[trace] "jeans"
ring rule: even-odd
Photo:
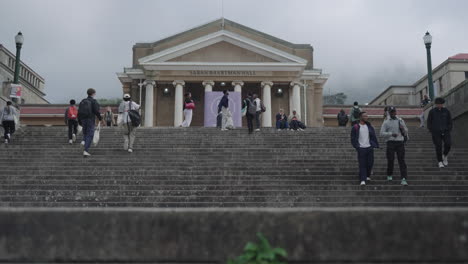
[[[254,115],[250,114],[251,113],[246,113],[247,124],[249,133],[252,133],[253,131],[253,121]]]
[[[279,129],[288,129],[289,127],[288,122],[286,121],[277,120],[276,123],[276,128]]]
[[[407,179],[407,166],[405,160],[405,146],[403,141],[388,141],[387,144],[386,156],[387,158],[387,176],[392,176],[393,174],[394,167],[395,153],[396,153],[399,166],[400,170],[401,177],[403,180],[403,178]]]
[[[371,147],[367,148],[361,148],[357,149],[359,167],[359,171],[360,181],[366,181],[367,178],[371,176],[372,169],[374,164],[374,149]]]
[[[289,123],[291,124],[289,125],[291,129],[296,130],[299,128],[299,122],[297,120],[293,120]]]
[[[2,123],[4,130],[4,138],[10,140],[10,138],[8,136],[9,133],[11,137],[11,135],[15,132],[15,121],[6,121],[6,120],[2,122]]]
[[[81,120],[82,125],[83,129],[83,139],[85,142],[84,150],[87,152],[88,152],[90,147],[93,140],[94,134],[95,124],[95,120],[94,118],[92,119],[87,119]]]
[[[78,122],[77,120],[73,120],[69,119],[67,122],[68,126],[68,139],[71,140],[74,133],[75,135],[77,134]]]
[[[442,162],[442,153],[446,156],[449,154],[451,147],[451,137],[450,132],[433,132],[432,135],[432,139],[436,149],[436,153],[438,162]],[[444,147],[443,153],[442,150],[442,145],[443,143]]]
[[[257,129],[260,129],[260,116],[262,112],[261,111],[257,111],[255,116],[256,126]]]

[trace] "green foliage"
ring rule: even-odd
[[[103,98],[99,99],[97,99],[97,102],[101,105],[114,105],[121,104],[119,103],[123,100],[120,98],[111,98],[109,99]]]
[[[344,105],[346,101],[347,97],[347,95],[343,93],[338,93],[336,94],[323,96],[323,100],[325,105]]]
[[[261,242],[257,243],[248,242],[244,248],[244,254],[240,256],[233,260],[228,260],[227,264],[286,264],[286,262],[280,261],[288,256],[285,250],[281,248],[272,248],[268,241],[261,233],[257,233],[257,236]]]

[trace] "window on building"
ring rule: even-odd
[[[468,79],[468,72],[466,70],[465,73],[465,79]]]

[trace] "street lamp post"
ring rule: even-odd
[[[24,40],[24,38],[21,32],[17,32],[19,33],[15,36],[16,49],[15,68],[13,84],[19,84],[19,80],[20,64],[20,54],[21,50]],[[12,101],[16,103],[18,103],[18,98],[12,98]]]
[[[434,91],[432,73],[432,69],[431,54],[431,50],[430,52],[432,41],[432,37],[429,32],[426,32],[426,33],[423,38],[427,53],[427,58],[428,78],[428,82],[429,96],[432,101],[434,100]]]
[[[14,75],[14,79],[13,83],[15,84],[19,84],[19,79],[20,61],[20,54],[21,50],[24,40],[24,38],[21,32],[20,32],[15,36],[16,50],[15,69]]]

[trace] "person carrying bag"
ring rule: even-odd
[[[136,135],[136,129],[140,126],[141,122],[141,117],[138,111],[140,106],[131,100],[131,96],[128,94],[124,94],[123,100],[119,106],[119,113],[118,124],[122,132],[124,139],[124,149],[130,153],[134,152],[133,151],[133,147]]]

